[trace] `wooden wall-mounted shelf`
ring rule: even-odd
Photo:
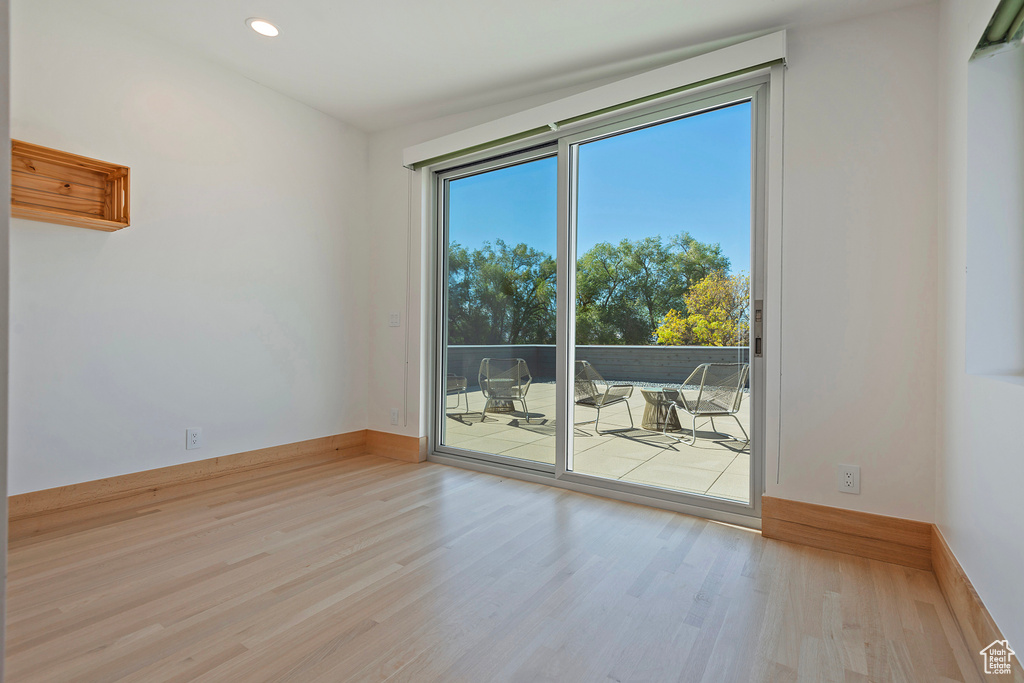
[[[115,231],[129,226],[130,168],[81,156],[17,140],[12,140],[12,162],[11,215],[14,217],[106,231]]]

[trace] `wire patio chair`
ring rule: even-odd
[[[469,413],[469,405],[467,389],[468,382],[466,377],[449,374],[446,377],[446,396],[445,407],[446,411],[455,410],[460,408],[462,403],[462,397],[465,396],[465,400],[466,408],[464,413]],[[448,397],[455,395],[457,400],[455,406],[449,406],[447,403]]]
[[[741,440],[718,431],[714,423],[714,417],[731,417],[737,422],[745,438],[742,442],[749,445],[749,436],[736,416],[740,408],[749,370],[749,363],[705,363],[697,367],[679,388],[672,400],[670,410],[675,411],[678,420],[680,409],[691,416],[691,427],[692,435],[690,440],[667,433],[668,420],[662,431],[664,435],[691,446],[697,441],[696,422],[698,417],[708,417],[711,421],[712,431],[716,434],[737,441]],[[698,389],[685,389],[694,386]]]
[[[521,403],[526,416],[525,421],[529,424],[530,416],[525,397],[533,380],[524,358],[483,358],[481,362],[479,373],[479,385],[485,400],[482,416],[495,404],[513,406],[513,402],[517,401]]]
[[[628,401],[632,394],[633,386],[624,384],[609,384],[587,360],[577,360],[575,366],[575,405],[590,408],[596,409],[597,413],[595,420],[580,422],[574,424],[588,424],[592,421],[595,425],[595,432],[603,434],[627,431],[634,428],[634,424]],[[599,426],[600,413],[602,408],[625,402],[630,421],[630,428],[625,428],[600,431]]]

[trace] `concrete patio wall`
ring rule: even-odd
[[[478,386],[478,376],[482,358],[521,358],[525,360],[534,379],[540,381],[555,381],[555,345],[473,345],[471,346],[450,346],[448,353],[448,374],[466,376],[470,387]]]
[[[629,382],[681,383],[701,363],[724,363],[749,362],[749,347],[669,346],[579,346],[576,359],[589,361],[607,380]],[[477,386],[478,372],[482,358],[523,358],[537,381],[551,381],[555,380],[555,345],[530,345],[498,346],[480,345],[476,346],[449,346],[448,373],[467,377],[470,386]]]
[[[577,360],[588,360],[606,380],[633,382],[682,383],[698,365],[705,363],[749,363],[749,347],[671,346],[579,346],[577,350]]]

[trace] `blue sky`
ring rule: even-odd
[[[685,230],[702,242],[720,243],[735,272],[750,270],[750,104],[745,103],[586,144],[580,147],[577,251],[580,256],[597,243],[661,235],[664,240]],[[475,250],[486,242],[501,239],[512,245],[523,242],[554,255],[556,244],[557,161],[553,157],[452,181],[450,185],[449,239]]]

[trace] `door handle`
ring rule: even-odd
[[[754,303],[754,357],[763,357],[763,299],[757,299]]]

